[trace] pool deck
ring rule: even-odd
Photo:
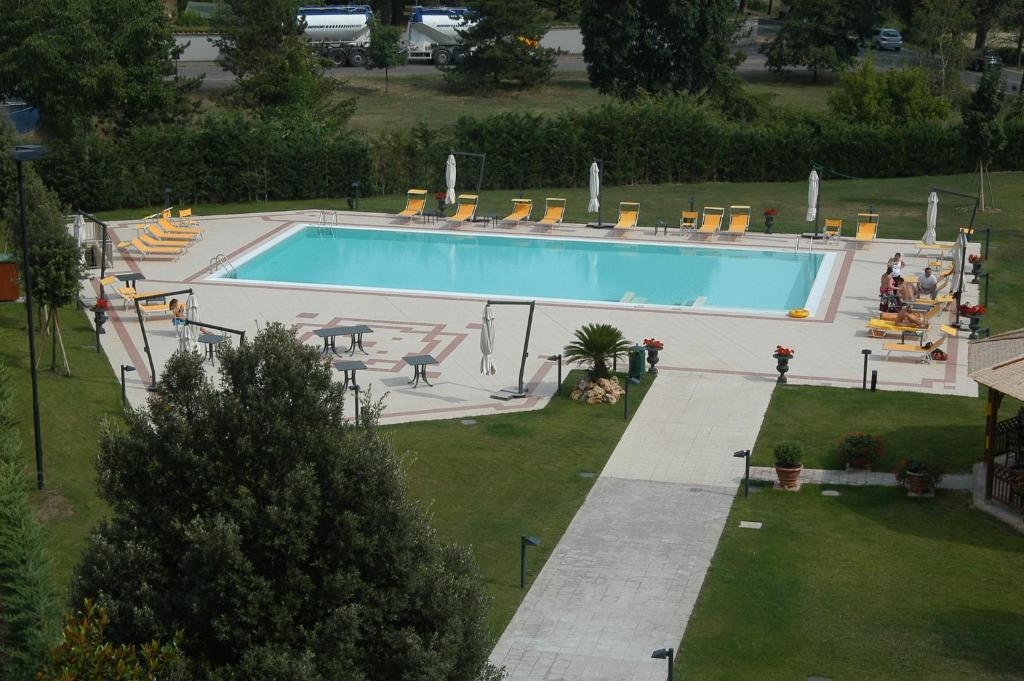
[[[966,332],[945,342],[950,361],[924,364],[911,357],[893,357],[883,362],[882,340],[866,337],[864,324],[877,313],[877,285],[886,260],[897,250],[904,252],[910,273],[919,273],[930,257],[914,257],[914,243],[881,239],[864,245],[846,241],[814,250],[837,253],[820,308],[811,319],[795,320],[779,315],[719,311],[690,307],[668,309],[638,305],[538,302],[525,374],[530,397],[506,402],[490,397],[516,385],[526,321],[525,311],[514,307],[495,307],[497,375],[480,375],[479,331],[484,297],[443,294],[408,294],[207,280],[211,259],[221,253],[234,260],[297,224],[318,223],[321,211],[298,211],[202,218],[206,236],[177,261],[117,255],[111,272],[141,272],[146,278],[139,290],[156,292],[192,288],[196,293],[203,321],[252,333],[271,321],[295,327],[303,341],[318,345],[315,328],[363,323],[374,329],[364,344],[369,356],[357,355],[368,367],[357,376],[362,389],[387,397],[383,423],[458,417],[539,408],[555,390],[556,365],[546,357],[560,352],[578,326],[596,321],[617,325],[631,339],[655,337],[666,342],[658,369],[675,374],[699,373],[768,378],[776,375],[771,355],[777,343],[796,350],[788,376],[790,383],[857,387],[862,382],[863,349],[872,349],[868,370],[877,369],[879,389],[977,396],[977,385],[966,377]],[[128,378],[128,397],[136,405],[143,403],[151,376],[135,311],[115,305],[104,343],[113,367],[127,363],[141,370]],[[651,228],[637,228],[625,236],[580,225],[559,225],[548,234],[536,234],[529,225],[509,229],[475,224],[462,226],[460,233],[528,233],[546,238],[575,237],[704,245],[676,232],[655,237]],[[145,323],[157,373],[178,345],[167,317],[153,317]],[[341,213],[347,225],[434,231],[439,226],[399,220],[385,214]],[[797,236],[748,234],[741,240],[715,239],[714,247],[795,249]],[[434,387],[408,385],[413,373],[402,357],[413,354],[431,354],[439,361],[426,372]],[[111,225],[117,240],[134,236],[133,221]],[[977,300],[977,288],[968,284],[964,300]],[[95,295],[96,283],[90,281],[86,297]]]

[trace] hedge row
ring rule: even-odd
[[[570,110],[555,116],[504,114],[483,118],[464,117],[444,129],[419,126],[370,138],[350,132],[332,133],[310,119],[255,121],[236,114],[210,114],[196,124],[138,128],[118,142],[98,136],[85,137],[73,146],[61,146],[43,171],[68,202],[95,210],[159,203],[165,187],[171,187],[175,198],[196,202],[240,201],[257,198],[292,199],[345,196],[352,181],[362,181],[364,194],[403,191],[411,186],[442,187],[444,157],[450,149],[487,153],[483,189],[520,189],[585,185],[590,160],[603,158],[606,182],[612,185],[713,181],[786,181],[804,179],[812,159],[856,177],[893,177],[960,173],[974,170],[960,128],[927,121],[900,128],[851,125],[822,114],[816,117],[787,114],[784,119],[752,124],[725,121],[716,113],[684,97],[607,105],[586,111]],[[1006,123],[1008,143],[993,163],[993,169],[1024,170],[1024,120]],[[464,176],[475,177],[476,161],[466,158],[460,169]]]

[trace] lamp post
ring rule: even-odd
[[[538,538],[530,536],[522,535],[520,545],[520,589],[525,588],[526,580],[526,550],[527,546],[537,546],[541,543]]]
[[[862,385],[862,389],[865,390],[867,389],[867,381],[868,359],[872,352],[870,349],[862,349],[862,353],[864,357],[863,366]]]
[[[171,197],[172,191],[171,187],[165,187],[163,191],[164,195],[164,200],[165,209],[171,209]]]
[[[750,465],[751,450],[748,449],[734,452],[733,456],[737,458],[745,458],[744,492],[744,498],[749,498]]]
[[[30,276],[29,243],[26,223],[27,217],[25,201],[23,163],[44,158],[49,154],[49,150],[41,145],[17,145],[11,153],[11,158],[15,161],[17,168],[18,188],[22,245],[23,272],[28,329],[30,366],[33,406],[33,414],[37,480],[38,489],[44,489],[43,453],[42,449],[36,354],[34,340],[34,328],[31,277]]]
[[[548,361],[557,361],[557,379],[556,394],[561,395],[562,375],[562,354],[555,354],[547,357]]]
[[[128,404],[126,394],[126,373],[136,371],[135,367],[131,365],[122,365],[120,367],[121,389],[122,405],[124,409],[127,409]]]
[[[651,654],[652,659],[668,659],[668,670],[667,677],[668,681],[672,681],[673,677],[673,672],[674,650],[671,646],[667,649],[663,648],[653,651],[652,656]]]

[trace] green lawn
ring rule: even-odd
[[[761,229],[760,213],[769,206],[779,210],[775,231],[793,233],[806,231],[806,182],[777,183],[719,183],[644,185],[605,188],[603,220],[613,219],[618,201],[632,200],[641,202],[641,231],[660,220],[677,225],[680,211],[688,206],[691,196],[695,207],[740,204],[752,205],[754,216],[753,229]],[[918,239],[923,234],[927,196],[933,186],[971,194],[978,190],[976,175],[962,175],[864,180],[835,180],[827,177],[821,184],[822,216],[844,218],[849,233],[857,213],[873,207],[880,215],[880,237],[887,238]],[[1024,306],[1016,305],[1016,292],[1024,288],[1024,268],[1017,266],[1024,258],[1024,172],[992,174],[992,183],[997,209],[978,215],[978,228],[992,227],[992,250],[985,270],[991,272],[990,312],[985,321],[996,332],[1024,326]],[[321,208],[344,209],[345,199],[322,199],[195,206],[198,215],[224,214],[253,211]],[[523,194],[540,206],[546,196],[567,197],[566,222],[584,222],[595,217],[585,212],[589,194],[580,177],[581,186],[573,188],[547,188],[528,190]],[[953,240],[958,226],[969,221],[968,201],[944,195],[940,200],[938,230],[939,240]],[[484,191],[478,212],[505,215],[510,209],[510,200],[519,193],[512,191]],[[395,213],[404,206],[404,195],[363,197],[359,209]],[[155,207],[104,212],[103,216],[112,219],[132,219],[155,211]]]
[[[84,313],[70,308],[61,311],[62,330],[73,376],[50,372],[50,336],[37,335],[37,350],[40,354],[39,385],[46,488],[43,492],[33,491],[30,499],[40,509],[47,551],[52,561],[55,583],[61,591],[66,588],[73,568],[85,546],[88,533],[105,512],[105,504],[97,498],[95,484],[95,459],[99,451],[98,440],[102,421],[107,418],[119,420],[121,416],[120,389],[105,355],[96,353],[93,332]],[[30,377],[24,304],[4,303],[0,305],[0,356],[10,367],[16,397],[15,406],[26,464],[34,481],[35,462]]]
[[[495,639],[501,634],[525,593],[519,586],[519,537],[524,534],[539,537],[542,545],[528,550],[528,578],[531,582],[561,537],[596,478],[579,476],[581,472],[600,473],[628,423],[623,419],[623,405],[587,405],[569,400],[564,387],[562,397],[555,396],[544,409],[525,413],[476,417],[477,425],[463,425],[459,419],[406,424],[391,427],[397,451],[407,460],[410,493],[428,508],[435,524],[444,539],[472,547],[493,602],[490,612],[491,632]],[[653,379],[647,373],[644,383],[630,390],[630,408],[633,412]],[[563,385],[570,386],[580,372],[572,372]]]
[[[1024,568],[1024,545],[1019,534],[970,507],[965,495],[942,492],[934,500],[908,499],[899,488],[842,488],[840,498],[821,497],[819,486],[806,486],[798,493],[763,491],[736,502],[680,649],[676,678],[691,681],[791,681],[815,676],[844,681],[889,681],[897,679],[1004,681],[1024,679],[1024,591],[1019,587]],[[764,522],[762,530],[738,529],[740,519]]]
[[[983,459],[985,401],[976,398],[883,391],[873,392],[854,389],[806,386],[778,386],[774,392],[752,454],[752,464],[762,466],[774,465],[773,449],[781,440],[799,441],[805,448],[804,467],[840,469],[836,456],[837,443],[849,432],[860,431],[883,438],[886,445],[885,456],[877,470],[893,470],[903,458],[919,459],[944,468],[948,472],[969,472],[972,464]]]

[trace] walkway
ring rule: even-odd
[[[662,372],[635,415],[598,480],[539,575],[492,653],[491,662],[506,666],[510,679],[525,681],[660,681],[665,675],[666,661],[650,659],[652,650],[679,644],[723,529],[742,473],[742,463],[731,454],[754,445],[774,384],[768,379],[716,374]]]

